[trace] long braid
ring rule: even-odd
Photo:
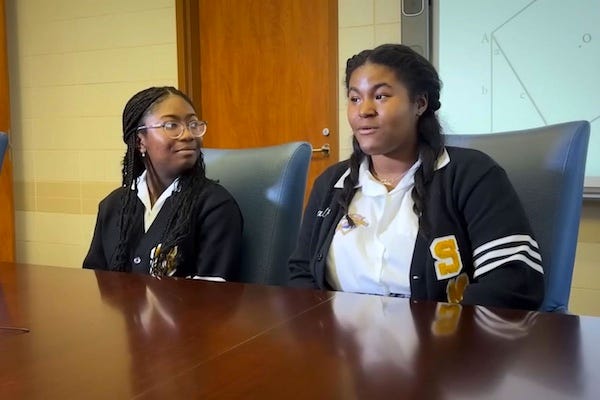
[[[441,155],[444,145],[443,135],[440,134],[441,128],[438,120],[432,110],[432,107],[429,107],[419,120],[417,128],[418,136],[418,147],[421,164],[415,173],[414,180],[415,183],[411,195],[413,202],[413,210],[419,218],[420,229],[422,233],[427,234],[429,233],[430,228],[425,215],[425,200],[427,196],[427,190],[428,184],[432,181],[437,159]]]
[[[205,167],[202,154],[200,154],[197,162],[193,168],[180,176],[179,185],[179,191],[173,194],[172,207],[175,211],[171,216],[166,228],[161,239],[161,251],[156,261],[159,264],[163,262],[173,248],[184,241],[191,233],[196,220],[192,217],[195,213],[198,202],[199,196],[210,180],[205,176]],[[184,262],[182,253],[178,251],[175,262],[178,267]]]
[[[130,272],[131,268],[128,251],[130,242],[133,223],[133,218],[137,196],[137,186],[135,178],[143,172],[143,164],[139,165],[142,161],[136,162],[136,136],[131,136],[127,141],[128,147],[123,162],[123,167],[122,172],[123,176],[123,180],[122,184],[125,189],[122,194],[121,201],[121,209],[119,217],[119,242],[115,251],[111,265],[113,270]]]
[[[427,100],[427,108],[420,117],[417,124],[417,147],[421,163],[414,176],[415,184],[410,196],[414,202],[413,211],[419,218],[420,231],[425,234],[430,230],[426,218],[425,204],[428,193],[428,184],[432,181],[437,159],[443,153],[444,141],[440,124],[435,113],[441,106],[439,99],[441,87],[441,82],[435,69],[430,62],[407,46],[396,44],[385,44],[372,49],[363,51],[347,60],[345,82],[347,91],[352,73],[359,67],[367,63],[371,63],[385,66],[393,70],[397,78],[407,87],[411,101],[415,101],[418,96],[424,96]],[[358,169],[365,155],[361,150],[356,139],[353,137],[353,153],[350,159],[350,175],[345,179],[341,202],[341,206],[350,225],[355,225],[348,215],[348,209],[355,192],[354,187],[358,181]]]
[[[350,165],[350,174],[345,178],[342,192],[340,200],[340,205],[344,213],[345,218],[350,226],[354,227],[355,224],[349,213],[349,205],[356,191],[355,187],[359,179],[359,171],[360,165],[365,156],[360,147],[356,138],[353,138],[353,151],[350,157],[349,163]]]

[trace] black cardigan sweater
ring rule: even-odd
[[[183,243],[178,244],[178,251],[183,253],[183,265],[179,266],[174,276],[184,277],[196,275],[220,277],[226,280],[236,280],[238,275],[243,223],[241,213],[237,204],[230,194],[219,184],[209,181],[199,195],[195,212],[191,217],[195,220],[191,233]],[[100,202],[96,225],[90,249],[82,264],[84,268],[108,270],[114,252],[119,241],[119,230],[118,226],[122,195],[125,188],[118,188]],[[166,201],[146,233],[144,230],[144,216],[145,208],[141,201],[137,198],[133,220],[134,244],[130,250],[131,271],[141,273],[149,274],[150,251],[159,243],[170,218],[174,210],[172,197],[178,194],[174,192]]]

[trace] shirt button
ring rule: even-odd
[[[133,263],[136,264],[140,264],[141,260],[142,259],[138,256],[139,257],[135,257],[133,260]]]

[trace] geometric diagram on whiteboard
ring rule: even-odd
[[[440,76],[444,84],[441,95],[442,107],[439,115],[446,133],[486,133],[525,129],[575,120],[590,120],[591,127],[586,166],[586,186],[600,188],[600,0],[509,0],[432,0],[434,5],[434,22],[437,21],[436,52]]]
[[[582,0],[566,2],[558,0],[534,0],[517,11],[490,32],[489,37],[490,59],[490,91],[491,131],[511,130],[516,126],[536,126],[583,119],[592,122],[592,131],[600,132],[600,101],[592,101],[600,98],[600,0]],[[590,142],[590,150],[595,147]]]

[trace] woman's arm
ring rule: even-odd
[[[319,188],[323,185],[322,181],[318,179],[314,184],[310,195],[309,200],[304,212],[302,222],[296,247],[288,262],[288,267],[290,271],[290,278],[289,285],[295,287],[318,288],[315,277],[311,271],[310,262],[312,255],[311,253],[312,243],[319,239],[312,236],[319,233],[314,229],[317,224],[317,218],[318,208],[322,201],[322,197],[319,193]]]
[[[463,303],[515,308],[538,309],[542,302],[544,294],[544,282],[541,256],[526,214],[518,197],[503,169],[495,165],[484,174],[464,198],[463,211],[473,251],[474,274],[473,281],[464,291]]]
[[[207,197],[206,201],[202,206],[196,218],[196,241],[194,245],[195,269],[194,273],[198,276],[220,277],[226,280],[237,280],[239,276],[240,258],[241,254],[243,222],[240,210],[234,199],[225,189],[218,185],[212,185],[204,192]]]
[[[104,251],[103,244],[103,208],[101,202],[99,208],[94,231],[90,247],[86,256],[83,262],[83,268],[88,269],[98,269],[105,270],[108,268],[106,258]]]

